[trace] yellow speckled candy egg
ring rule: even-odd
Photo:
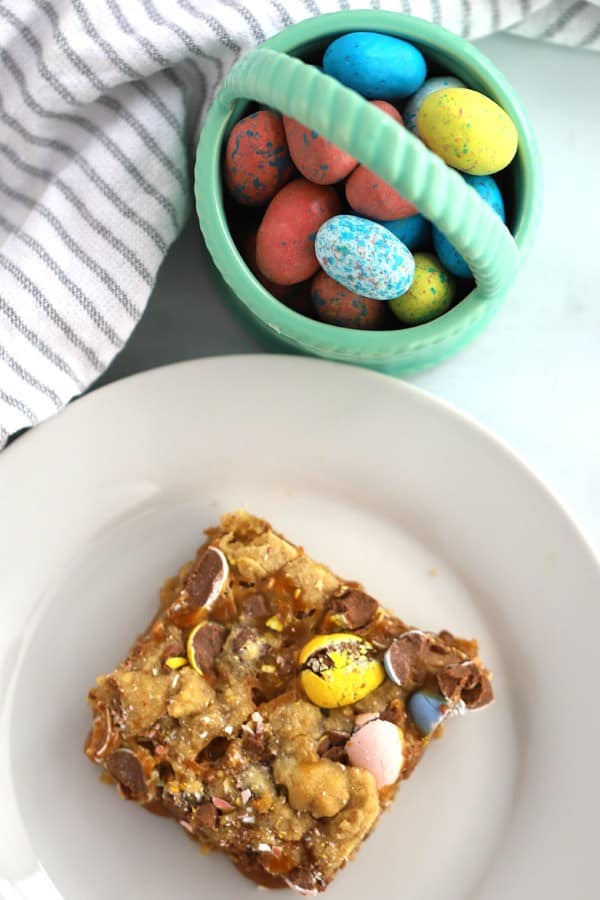
[[[385,672],[382,664],[377,658],[375,649],[371,644],[355,634],[344,632],[315,636],[301,650],[299,660],[301,667],[300,682],[309,700],[317,706],[325,708],[336,708],[355,703],[376,689],[384,680]]]
[[[513,122],[501,107],[482,93],[464,88],[451,88],[434,92],[425,98],[417,116],[417,132],[426,144],[450,166],[473,175],[486,175],[495,173],[505,168],[513,159],[517,150],[518,136]]]
[[[427,322],[441,315],[449,309],[455,294],[455,278],[445,270],[438,259],[434,254],[426,252],[414,253],[415,268],[414,277],[410,288],[405,294],[390,301],[389,306],[396,317],[405,325],[415,325]]]

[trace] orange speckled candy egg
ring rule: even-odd
[[[289,152],[281,116],[269,110],[262,110],[240,120],[233,128],[227,142],[224,163],[224,174],[226,186],[233,197],[238,203],[248,206],[265,206],[279,190],[296,174]]]
[[[340,212],[340,202],[334,187],[314,184],[303,178],[298,178],[280,190],[268,206],[257,233],[256,260],[259,269],[264,276],[279,285],[296,284],[314,275],[320,267],[315,252],[315,236],[322,224]]]
[[[384,303],[353,293],[338,283],[323,271],[316,274],[311,284],[311,298],[314,309],[318,317],[325,322],[343,327],[364,330],[374,330],[381,326],[385,318],[386,311]]]
[[[353,157],[322,137],[317,132],[306,127],[294,119],[284,116],[283,121],[291,158],[302,175],[309,180],[318,184],[334,184],[346,178],[357,166],[357,160]]]
[[[294,285],[282,285],[276,284],[265,277],[257,266],[256,257],[257,234],[256,231],[250,231],[241,242],[240,249],[245,262],[252,273],[265,288],[279,300],[284,301],[289,297],[294,290]]]
[[[361,216],[382,220],[400,219],[415,215],[418,211],[414,205],[400,195],[395,189],[365,166],[360,165],[352,173],[346,183],[346,196],[349,204],[353,210]],[[403,124],[401,115],[388,101],[372,101],[374,105],[395,119],[399,124]]]

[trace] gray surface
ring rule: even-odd
[[[595,546],[600,549],[600,417],[597,412],[600,381],[600,306],[597,286],[600,282],[597,211],[600,207],[600,181],[595,177],[600,151],[600,118],[596,115],[598,86],[600,82],[600,55],[499,35],[480,42],[480,48],[499,65],[523,99],[529,111],[541,145],[546,187],[545,207],[536,246],[522,270],[506,305],[486,333],[459,355],[439,367],[411,378],[412,382],[460,407],[509,443],[551,487],[579,521]],[[129,343],[99,383],[104,383],[144,369],[191,357],[257,351],[257,344],[246,335],[215,292],[197,226],[192,222],[168,255],[146,313]]]
[[[205,356],[255,352],[261,348],[248,336],[216,292],[212,273],[209,269],[208,255],[194,214],[179,238],[172,247],[161,268],[155,289],[144,314],[127,345],[96,384],[97,387],[136,372],[177,361]]]

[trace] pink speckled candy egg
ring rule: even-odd
[[[297,284],[309,278],[317,272],[319,265],[315,252],[315,239],[320,226],[340,212],[340,201],[336,191],[332,186],[317,185],[303,178],[298,178],[280,190],[268,206],[257,233],[256,256],[257,265],[262,274],[271,281],[281,285]]]
[[[345,746],[350,764],[370,771],[379,790],[396,782],[400,775],[404,760],[404,744],[402,732],[394,723],[377,718],[367,722],[353,734]]]
[[[313,307],[317,315],[322,321],[343,327],[364,330],[373,330],[381,326],[385,318],[385,305],[379,301],[362,296],[352,292],[338,283],[322,270],[313,279],[311,285],[311,298]]]
[[[327,185],[336,183],[347,177],[357,166],[357,160],[353,157],[322,137],[317,132],[306,127],[294,119],[284,116],[283,121],[290,154],[293,161],[300,172],[303,176],[314,183]]]
[[[239,203],[246,206],[265,206],[279,190],[296,174],[289,152],[281,116],[269,110],[262,110],[240,120],[233,128],[227,142],[224,160],[224,176],[226,185],[233,198]]]
[[[346,183],[346,197],[349,204],[354,211],[360,215],[369,218],[384,220],[402,219],[414,215],[418,212],[417,208],[398,193],[395,189],[365,166],[360,165],[352,173]],[[373,105],[377,106],[400,124],[403,124],[400,113],[389,103],[385,101],[373,101]]]

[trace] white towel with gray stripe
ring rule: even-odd
[[[501,29],[591,49],[600,48],[600,0],[371,0],[200,0],[0,0],[0,383],[0,448],[12,433],[52,416],[100,375],[127,340],[147,303],[159,266],[191,210],[190,157],[199,122],[224,74],[243,51],[290,24],[321,13],[368,6],[412,13],[473,39]]]

